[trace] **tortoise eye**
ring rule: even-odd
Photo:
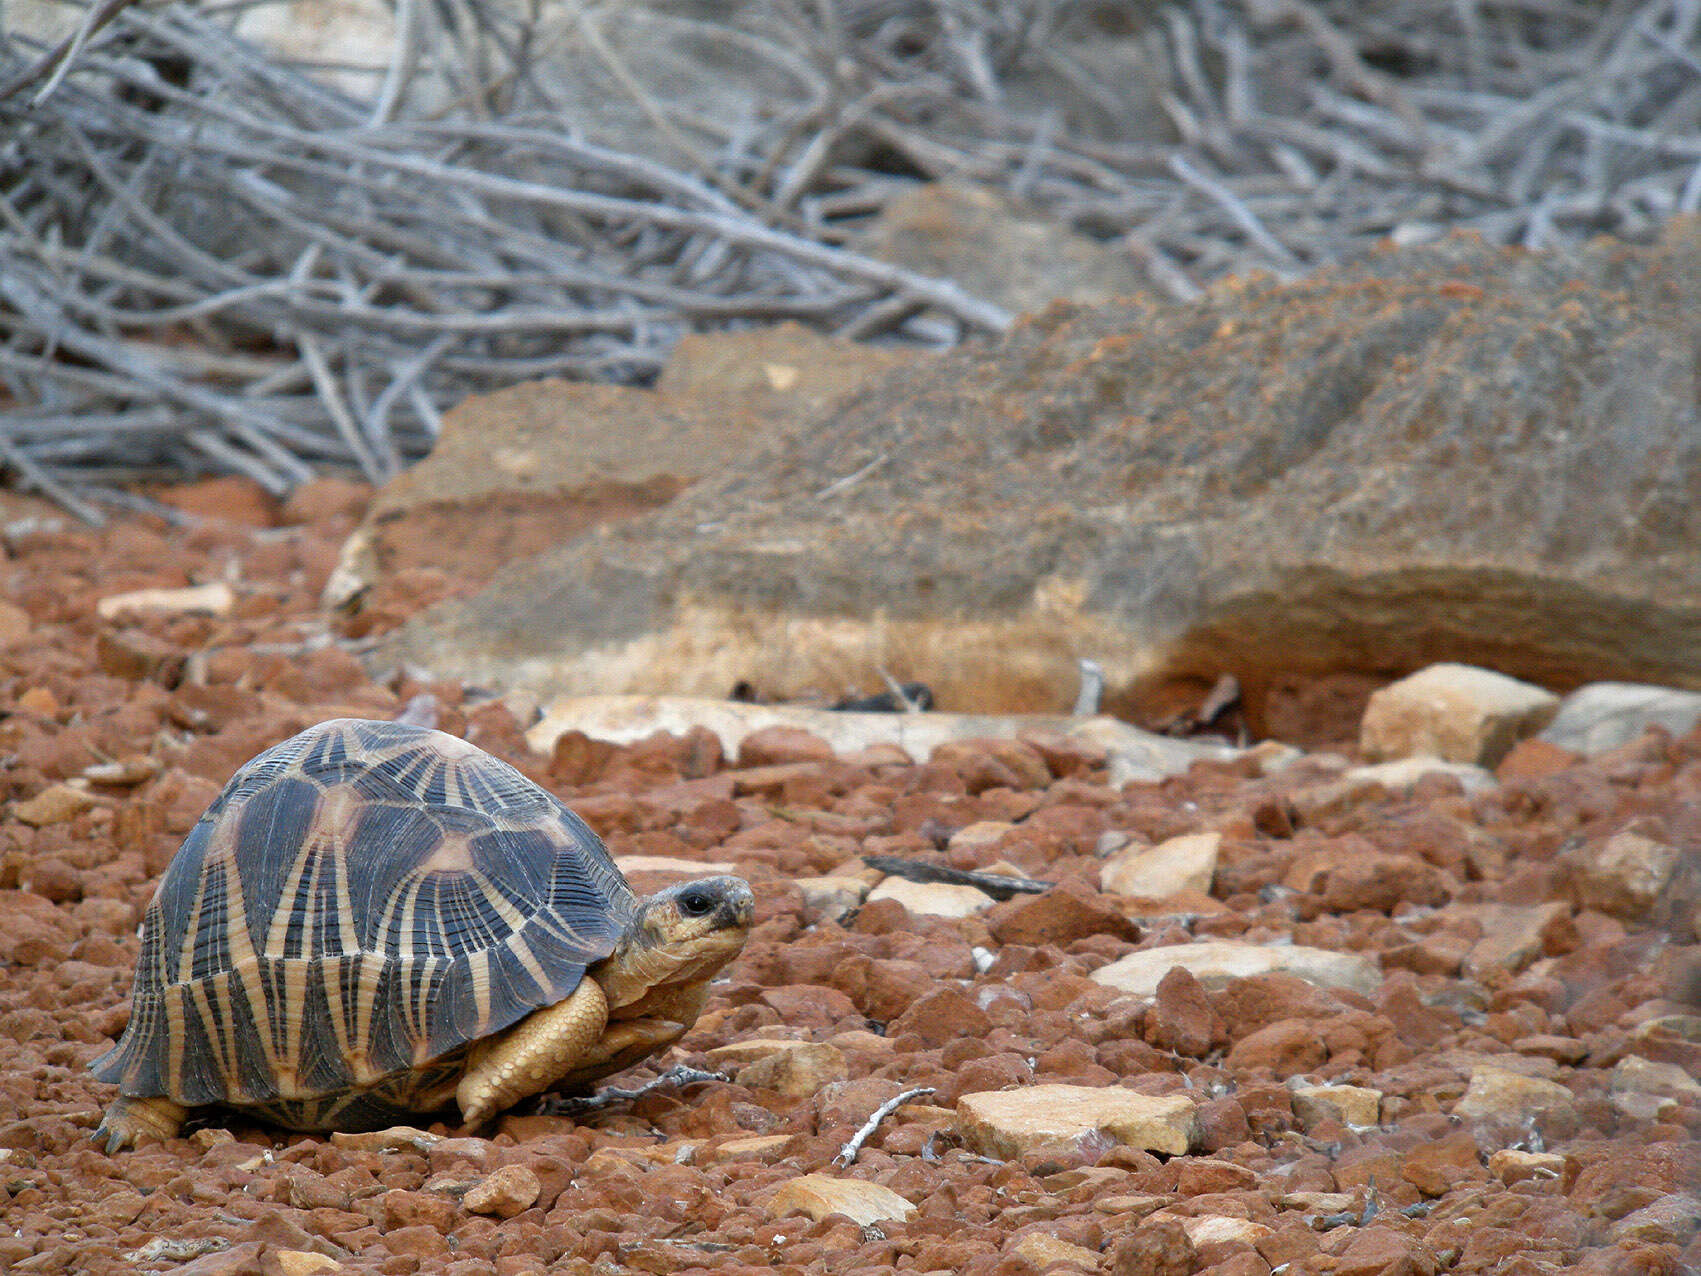
[[[715,900],[711,893],[703,890],[689,890],[679,896],[678,905],[682,914],[687,917],[698,918],[706,916],[712,912],[715,906]]]

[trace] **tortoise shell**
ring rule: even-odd
[[[130,1022],[117,1045],[91,1066],[96,1075],[133,1097],[165,1096],[185,1106],[213,1104],[252,1107],[281,1124],[304,1128],[382,1126],[417,1108],[420,1097],[459,1072],[467,1046],[571,995],[588,967],[609,954],[633,917],[638,901],[594,832],[562,803],[511,767],[453,736],[401,723],[340,719],[320,724],[259,755],[239,771],[195,826],[169,866],[144,917]]]

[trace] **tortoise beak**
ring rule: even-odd
[[[752,922],[754,910],[754,899],[752,890],[744,880],[730,875],[703,880],[697,884],[711,890],[718,897],[714,914],[714,924],[717,929],[748,929]]]

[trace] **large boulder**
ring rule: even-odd
[[[895,369],[849,400],[710,473],[665,508],[577,537],[502,573],[480,594],[431,608],[395,634],[385,655],[477,680],[559,692],[724,692],[741,679],[777,696],[882,686],[884,674],[931,683],[943,708],[1056,712],[1075,700],[1083,655],[1104,667],[1108,710],[1131,716],[1167,682],[1237,676],[1256,731],[1264,702],[1280,678],[1354,671],[1390,677],[1440,660],[1477,664],[1560,690],[1596,678],[1701,686],[1701,428],[1695,352],[1701,345],[1701,226],[1689,219],[1651,248],[1600,242],[1571,257],[1493,249],[1468,236],[1324,271],[1305,282],[1230,281],[1193,304],[1139,296],[1092,308],[1056,305],[1026,320],[1001,343]]]
[[[925,355],[826,339],[792,322],[745,332],[689,335],[680,342],[655,389],[554,380],[528,382],[465,400],[445,415],[441,434],[429,456],[379,490],[343,551],[327,592],[328,603],[351,615],[354,633],[388,629],[425,603],[481,588],[500,566],[549,550],[603,524],[661,508],[702,477],[737,469],[773,440],[896,367]]]

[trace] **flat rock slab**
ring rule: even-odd
[[[889,1188],[871,1182],[816,1173],[805,1175],[784,1183],[770,1199],[767,1207],[770,1215],[777,1218],[792,1213],[803,1213],[817,1221],[835,1214],[844,1216],[866,1228],[882,1221],[907,1219],[916,1211],[916,1206]]]
[[[483,685],[525,685],[542,699],[581,691],[722,695],[743,679],[772,701],[882,689],[881,671],[931,686],[940,709],[1056,713],[1075,703],[1082,656],[1104,668],[1106,711],[1133,718],[1174,688],[1234,674],[1255,736],[1280,679],[1339,673],[1381,676],[1445,661],[1479,665],[1549,687],[1610,678],[1701,687],[1701,517],[1689,495],[1701,487],[1701,408],[1694,393],[1694,351],[1701,336],[1701,227],[1679,218],[1659,245],[1595,242],[1568,254],[1513,253],[1460,237],[1321,270],[1298,282],[1252,281],[1182,304],[1143,294],[1094,307],[1056,306],[1019,324],[1004,340],[899,367],[700,479],[665,507],[576,535],[501,573],[476,596],[445,602],[416,617],[373,655]]]
[[[1051,1084],[963,1095],[957,1103],[957,1130],[966,1145],[982,1154],[1011,1160],[1033,1150],[1104,1140],[1107,1145],[1125,1145],[1168,1155],[1186,1154],[1195,1136],[1195,1102],[1189,1097],[1144,1095],[1118,1086],[1095,1087]]]
[[[1155,996],[1159,982],[1175,966],[1185,967],[1206,989],[1219,989],[1235,979],[1276,972],[1291,974],[1320,987],[1342,987],[1368,996],[1381,986],[1382,976],[1378,963],[1358,955],[1292,945],[1259,945],[1225,941],[1205,941],[1136,951],[1091,973],[1090,979],[1134,996]]]

